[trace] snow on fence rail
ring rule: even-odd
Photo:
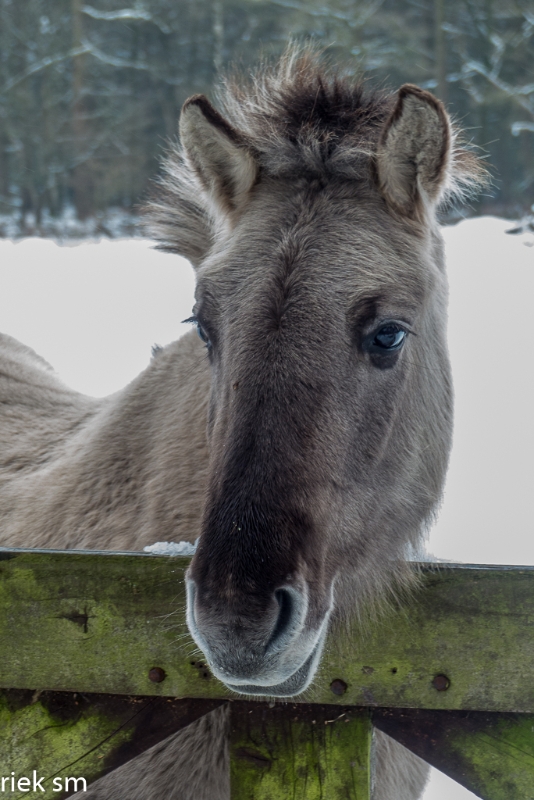
[[[287,703],[241,701],[214,678],[188,636],[185,620],[184,574],[190,559],[139,554],[0,549],[0,776],[44,776],[41,784],[57,797],[66,797],[76,789],[63,782],[70,774],[83,775],[88,784],[223,703],[230,703],[232,800],[285,798],[287,785],[294,787],[294,800],[369,800],[372,725],[394,737],[485,800],[533,800],[534,789],[534,567],[489,567],[465,565],[422,565],[421,589],[398,610],[392,611],[362,634],[340,629],[332,631],[317,677],[303,697]],[[31,782],[10,796],[43,797],[40,785],[34,791]]]

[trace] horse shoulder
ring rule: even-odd
[[[31,472],[50,460],[52,452],[62,444],[69,431],[96,408],[98,401],[83,396],[64,385],[48,363],[31,349],[9,336],[0,333],[0,480],[7,481],[17,476]]]

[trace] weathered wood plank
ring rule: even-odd
[[[231,789],[232,800],[275,800],[290,797],[294,800],[370,800],[372,729],[369,710],[326,706],[308,706],[295,704],[277,705],[271,708],[266,704],[231,703],[230,761]]]
[[[130,554],[102,554],[40,551],[0,551],[0,686],[6,687],[185,697],[226,698],[231,693],[211,676],[186,631],[183,576],[190,559]],[[534,568],[443,567],[424,571],[421,589],[403,608],[369,627],[367,634],[332,631],[320,670],[305,698],[305,702],[372,706],[534,712]],[[330,687],[336,678],[348,686],[340,696],[333,693]],[[156,666],[164,680],[153,683],[148,674]],[[444,676],[442,691],[435,676]]]
[[[406,709],[380,709],[373,712],[373,723],[382,730],[395,738],[418,755],[484,800],[534,800],[534,715],[457,711],[453,712]]]
[[[36,799],[46,792],[53,793],[56,798],[66,797],[128,761],[215,708],[222,701],[202,700],[173,700],[169,698],[116,696],[59,692],[34,693],[26,690],[2,690],[0,694],[0,796],[4,792],[11,797]]]
[[[438,569],[428,566],[423,573],[423,588],[400,611],[371,626],[367,636],[355,634],[352,638],[340,631],[331,635],[321,667],[315,681],[322,691],[313,692],[313,700],[325,697],[324,688],[334,676],[341,678],[348,684],[348,690],[341,698],[341,702],[358,705],[443,709],[534,712],[534,567],[478,567],[441,565]]]
[[[208,697],[229,695],[203,665],[202,656],[192,655],[195,648],[187,633],[184,614],[185,600],[183,576],[190,559],[180,558],[173,559],[131,554],[125,555],[31,552],[18,552],[12,556],[0,551],[0,667],[0,686],[12,688],[52,689],[138,695],[164,695],[178,697]],[[151,681],[150,670],[160,668],[163,680]]]

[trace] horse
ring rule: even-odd
[[[197,271],[197,286],[190,333],[156,353],[147,369],[124,389],[105,399],[88,398],[67,388],[36,353],[7,336],[0,337],[0,542],[1,546],[138,550],[158,540],[199,542],[187,574],[187,622],[214,675],[236,693],[284,698],[301,694],[313,679],[328,631],[336,621],[360,616],[417,583],[408,556],[418,549],[440,501],[451,443],[452,387],[446,340],[447,281],[437,212],[442,202],[481,183],[484,171],[475,155],[463,145],[440,100],[410,83],[393,94],[374,89],[325,65],[315,51],[290,48],[275,67],[262,66],[248,81],[234,76],[223,83],[217,108],[202,94],[186,100],[180,119],[180,145],[172,146],[147,213],[151,233],[162,249],[188,257]],[[229,800],[226,711],[220,708],[90,787],[83,797],[98,800],[152,799]],[[373,800],[416,800],[424,789],[428,766],[388,737],[376,731]]]

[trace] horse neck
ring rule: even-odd
[[[37,412],[33,401],[43,392],[34,387],[27,393],[33,400],[23,413],[24,402],[17,403],[17,414],[25,419],[30,431],[24,469],[10,469],[9,463],[3,466],[4,485],[0,492],[0,543],[15,546],[135,550],[156,541],[185,539],[193,542],[198,535],[206,468],[205,417],[209,377],[202,351],[194,334],[185,337],[167,348],[153,360],[147,369],[123,390],[103,400],[94,400],[67,390],[55,378],[56,404],[48,416]]]

